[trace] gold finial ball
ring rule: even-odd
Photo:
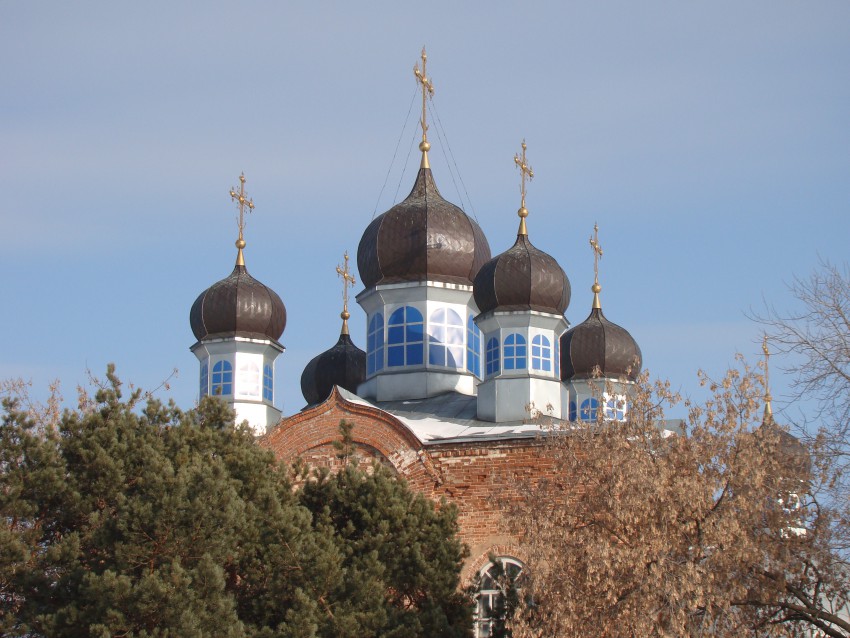
[[[246,245],[246,242],[241,238],[235,242],[235,246],[239,249],[243,249]]]
[[[429,142],[423,140],[419,145],[419,147],[420,151],[424,152],[428,152],[430,150],[431,146]]]
[[[518,211],[518,216],[521,218],[526,218],[529,214],[527,209],[523,205]]]
[[[594,283],[592,286],[592,292],[597,294],[601,291],[601,287],[598,283]]]
[[[340,315],[341,318],[346,321],[350,318],[350,313],[347,311],[343,311]]]

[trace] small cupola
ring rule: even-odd
[[[569,330],[561,338],[561,378],[566,382],[576,379],[586,379],[597,378],[634,381],[640,373],[642,365],[642,355],[638,344],[626,329],[608,320],[603,314],[599,295],[601,288],[598,279],[598,261],[602,254],[602,250],[598,242],[598,226],[594,225],[594,235],[590,240],[590,244],[594,251],[594,264],[595,280],[592,287],[593,297],[592,309],[587,319]]]
[[[215,283],[200,294],[192,306],[190,313],[190,326],[197,340],[232,336],[255,337],[279,342],[286,325],[286,308],[277,293],[251,276],[246,268],[243,251],[246,245],[243,234],[245,209],[252,212],[254,208],[253,200],[246,198],[244,190],[245,177],[243,173],[240,177],[240,191],[231,188],[230,195],[239,204],[239,235],[236,242],[237,256],[234,268],[229,276]]]
[[[484,347],[484,380],[478,386],[477,414],[479,419],[497,422],[518,421],[525,419],[539,411],[558,418],[562,416],[562,395],[559,371],[559,338],[568,325],[564,315],[570,299],[570,285],[567,276],[555,259],[531,244],[527,232],[526,182],[535,176],[526,159],[527,144],[522,141],[522,155],[515,155],[514,161],[521,174],[521,203],[518,213],[520,220],[516,241],[513,246],[484,265],[476,276],[474,284],[474,298],[480,312],[474,320],[482,334],[481,342]]]
[[[274,405],[274,375],[275,359],[285,350],[279,342],[286,325],[286,309],[278,294],[249,274],[245,265],[244,252],[246,245],[244,238],[245,213],[253,211],[255,203],[245,195],[245,176],[241,174],[239,190],[230,189],[231,198],[239,208],[236,264],[231,274],[208,288],[197,297],[190,310],[190,325],[197,342],[190,348],[200,362],[199,396],[216,395],[227,401],[235,411],[237,422],[247,420],[257,435],[262,433],[279,420],[281,412]]]
[[[338,341],[333,347],[313,358],[306,366],[301,377],[301,385],[302,393],[308,405],[314,405],[322,402],[329,397],[334,386],[340,386],[355,394],[358,387],[366,378],[366,353],[354,344],[349,334],[348,321],[350,314],[348,310],[348,286],[357,283],[348,266],[349,257],[347,251],[344,256],[344,267],[337,266],[336,272],[343,280],[343,310],[340,314],[342,325]]]

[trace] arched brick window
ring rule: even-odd
[[[517,602],[518,594],[522,584],[521,577],[525,566],[515,558],[507,557],[498,557],[479,572],[475,615],[475,638],[489,638],[497,631],[504,630],[504,623],[511,606]]]

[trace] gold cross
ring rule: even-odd
[[[422,129],[422,141],[419,149],[426,153],[430,147],[427,141],[427,133],[428,127],[426,121],[426,97],[429,96],[433,97],[434,91],[433,84],[430,78],[426,74],[427,57],[424,45],[421,53],[422,67],[421,72],[417,61],[413,70],[418,84],[420,84],[422,89],[422,116],[420,121]]]
[[[594,254],[594,283],[592,286],[592,291],[594,295],[593,303],[592,307],[595,309],[601,309],[601,303],[599,299],[599,292],[601,291],[601,287],[598,282],[598,262],[601,258],[603,254],[602,248],[598,241],[598,224],[594,223],[594,234],[590,238],[589,242]]]
[[[768,347],[768,338],[766,334],[764,334],[762,347],[764,355],[765,385],[766,392],[765,396],[766,404],[766,411],[770,411],[770,405],[771,397],[769,389],[769,361],[770,353]]]
[[[594,280],[595,284],[598,284],[598,262],[604,254],[601,246],[598,241],[598,224],[594,224],[594,234],[590,238],[589,242],[594,254]]]
[[[238,224],[239,232],[239,240],[244,243],[243,236],[245,207],[247,206],[249,212],[253,211],[254,207],[255,207],[252,199],[247,199],[245,191],[245,177],[243,172],[239,177],[240,183],[240,189],[238,192],[233,188],[230,189],[230,195],[233,201],[238,202],[239,212]]]
[[[347,320],[351,317],[348,311],[348,291],[349,285],[353,285],[357,282],[349,269],[349,256],[346,250],[344,254],[344,267],[337,265],[336,269],[337,275],[343,278],[343,296],[344,306],[343,311],[340,316],[343,320],[343,326],[342,330],[343,334],[348,334]]]
[[[517,213],[521,219],[520,228],[518,234],[523,235],[527,234],[525,219],[528,215],[525,203],[526,195],[526,182],[532,180],[534,176],[534,170],[528,165],[526,155],[527,146],[524,138],[521,144],[522,151],[522,155],[516,154],[514,158],[515,164],[519,169],[521,173],[521,206]]]

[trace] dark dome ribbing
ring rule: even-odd
[[[474,284],[474,298],[481,313],[497,310],[532,310],[555,314],[563,314],[569,304],[571,288],[566,274],[554,258],[533,246],[526,235],[521,234],[510,249],[487,262],[479,271]]]
[[[592,378],[598,374],[603,378],[614,379],[623,378],[634,381],[640,372],[642,365],[642,356],[639,346],[626,329],[609,321],[604,317],[601,308],[594,308],[586,320],[565,333],[560,339],[561,359],[561,377],[564,382],[576,379]]]
[[[212,285],[198,296],[190,311],[190,326],[197,340],[219,337],[242,336],[266,339],[279,340],[285,328],[286,322],[286,309],[281,299],[274,291],[252,277],[248,272],[245,266],[237,265],[228,277]]]
[[[490,260],[490,250],[486,238],[477,223],[466,215],[460,208],[442,198],[429,168],[420,168],[414,187],[408,197],[372,221],[364,232],[359,244],[357,259],[361,281],[367,288],[377,284],[427,280],[470,285],[483,264]]]

